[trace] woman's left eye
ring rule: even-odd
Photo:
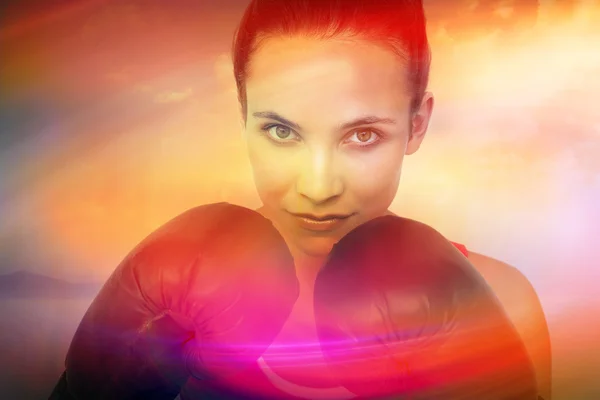
[[[368,129],[354,131],[346,141],[360,146],[367,146],[372,144],[380,140],[381,136],[377,133],[373,131]]]

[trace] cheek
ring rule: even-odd
[[[377,214],[386,210],[392,202],[396,194],[399,183],[403,159],[403,152],[400,146],[388,146],[358,157],[347,157],[346,166],[347,175],[345,180],[347,193],[351,195],[361,208],[367,214]]]
[[[283,198],[293,184],[295,171],[291,161],[294,160],[288,149],[281,149],[267,143],[262,138],[250,137],[247,141],[248,153],[253,172],[256,188],[261,199],[265,205],[277,203]]]

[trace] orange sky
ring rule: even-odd
[[[3,81],[15,91],[39,83],[57,104],[86,100],[90,105],[81,112],[56,121],[50,128],[59,139],[43,145],[32,144],[11,177],[18,188],[5,210],[9,224],[28,227],[40,247],[38,268],[75,279],[104,279],[126,252],[151,230],[188,207],[203,203],[223,200],[254,206],[258,204],[239,131],[236,101],[228,52],[229,36],[241,9],[223,10],[210,27],[196,27],[184,13],[172,14],[182,22],[172,24],[159,8],[141,13],[135,6],[118,5],[99,7],[97,2],[88,2],[87,18],[75,35],[27,36],[23,50],[16,46]],[[427,141],[421,151],[407,160],[400,191],[392,210],[432,224],[453,240],[513,263],[542,287],[562,278],[542,272],[557,255],[549,255],[541,239],[581,246],[572,236],[584,236],[591,228],[580,214],[585,198],[598,193],[598,158],[599,127],[594,108],[598,101],[600,52],[594,51],[600,32],[594,22],[600,14],[598,2],[581,2],[575,13],[560,15],[552,2],[543,2],[537,25],[515,32],[511,41],[500,37],[481,20],[475,25],[477,36],[450,38],[441,22],[429,24],[434,57],[430,87],[437,96],[436,112]],[[87,11],[83,6],[12,24],[3,37],[23,35],[37,25],[68,24],[73,14]],[[96,95],[120,113],[137,114],[123,123],[92,101]],[[556,228],[569,218],[577,222],[568,234]],[[200,40],[212,31],[210,43]]]

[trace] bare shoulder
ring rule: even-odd
[[[536,292],[529,280],[515,267],[496,259],[478,253],[470,252],[469,259],[473,265],[484,278],[493,290],[509,315],[512,318],[515,325],[521,325],[530,321],[533,316],[545,318],[542,307]]]
[[[529,306],[534,306],[540,304],[535,290],[527,278],[515,267],[494,258],[470,251],[468,258],[478,271],[492,288],[499,299],[508,311],[526,311],[521,309],[524,301]],[[518,310],[512,310],[515,306]]]
[[[551,399],[551,351],[549,335],[545,314],[537,294],[531,283],[517,268],[496,259],[477,253],[469,253],[469,259],[473,265],[483,277],[494,292],[517,330],[526,346],[535,367],[538,383],[540,387],[540,395],[546,400]]]

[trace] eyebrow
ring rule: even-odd
[[[395,124],[396,120],[389,118],[385,118],[374,116],[365,116],[343,124],[339,127],[343,130],[351,129],[363,125],[367,125],[379,123],[390,124]],[[301,126],[293,122],[272,111],[265,111],[263,112],[257,112],[253,113],[254,117],[262,118],[266,118],[274,120],[286,125],[296,130],[301,130]]]
[[[255,117],[262,118],[266,118],[270,119],[275,120],[292,128],[299,131],[301,130],[301,127],[297,124],[285,118],[274,112],[268,111],[264,111],[266,112],[257,112],[253,113],[254,118]]]
[[[341,127],[344,130],[354,128],[363,125],[367,125],[379,123],[390,124],[394,124],[397,122],[393,119],[389,118],[383,118],[375,116],[365,116],[367,117],[362,117],[349,122],[343,124]]]

